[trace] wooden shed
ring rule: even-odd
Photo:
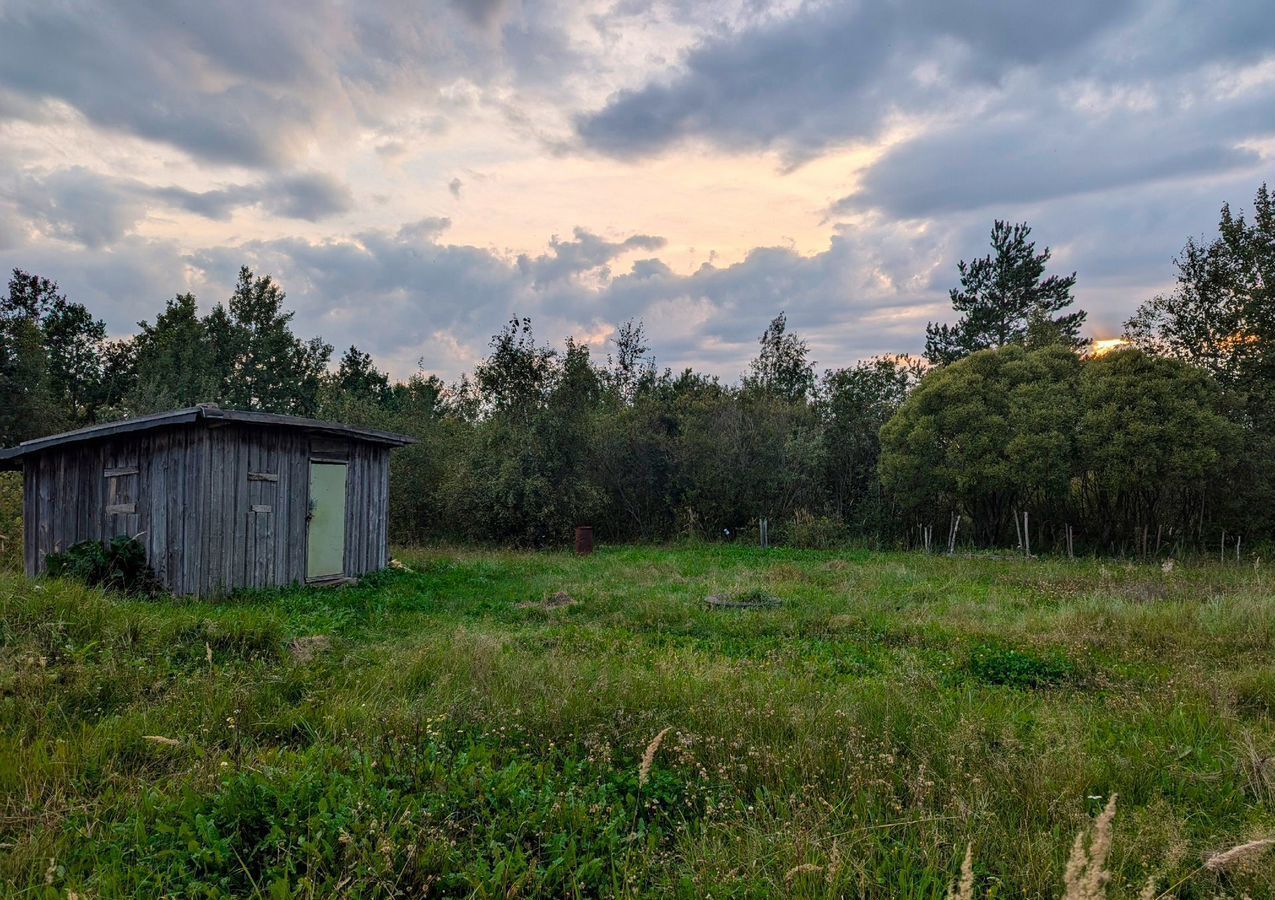
[[[337,581],[386,567],[388,560],[388,486],[390,449],[414,442],[403,435],[291,416],[231,410],[205,405],[99,425],[33,440],[0,452],[0,468],[24,470],[25,565],[28,576],[44,572],[46,556],[85,540],[103,541],[122,534],[138,536],[160,581],[174,594],[210,596],[238,589]]]

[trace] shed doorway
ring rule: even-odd
[[[313,581],[344,575],[347,464],[343,462],[315,461],[310,462],[310,490],[307,544],[307,580]]]

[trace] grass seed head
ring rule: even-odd
[[[663,740],[672,727],[664,727],[647,746],[642,758],[639,769],[639,786],[643,786],[647,783],[657,753]]]
[[[1268,838],[1251,841],[1212,855],[1205,862],[1205,867],[1213,871],[1219,872],[1243,869],[1267,852],[1270,848],[1275,847],[1275,839]]]
[[[974,883],[972,842],[967,844],[967,849],[962,863],[959,882],[950,887],[947,896],[948,900],[973,900]]]
[[[1083,830],[1076,837],[1064,874],[1065,891],[1063,900],[1102,900],[1106,897],[1105,888],[1112,874],[1105,869],[1106,859],[1111,847],[1111,824],[1116,811],[1117,795],[1113,793],[1103,811],[1094,822],[1088,850],[1084,846],[1085,834]]]

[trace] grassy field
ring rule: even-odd
[[[592,556],[451,550],[400,551],[413,572],[386,572],[351,588],[249,595],[218,603],[125,601],[63,583],[0,576],[0,878],[6,896],[421,896],[944,897],[971,844],[976,897],[1059,897],[1072,841],[1118,792],[1107,895],[1180,897],[1275,896],[1275,853],[1218,870],[1203,865],[1212,852],[1275,834],[1275,592],[1265,568],[1180,564],[1173,570],[1097,561],[1031,561],[716,548],[611,548]],[[778,596],[778,608],[725,610],[705,604],[708,594]],[[556,608],[543,602],[561,590],[577,602]]]

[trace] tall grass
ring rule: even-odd
[[[1275,896],[1275,875],[1255,846],[1275,834],[1274,611],[1264,572],[1213,565],[1129,566],[1091,561],[966,560],[911,555],[705,548],[611,548],[592,557],[455,550],[403,551],[408,567],[349,588],[246,595],[220,603],[126,601],[62,583],[0,576],[0,877],[9,895],[366,896],[698,896],[1063,897],[1076,846],[1085,856],[1072,881],[1110,898],[1140,896],[1150,880],[1182,897]],[[783,599],[776,609],[713,609],[703,598],[755,588]],[[562,589],[581,602],[558,609],[536,602]]]

